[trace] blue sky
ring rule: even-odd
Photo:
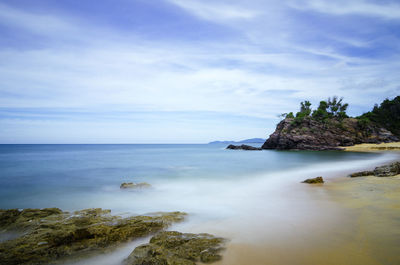
[[[319,101],[333,95],[343,96],[350,105],[349,113],[354,116],[370,110],[374,104],[400,94],[400,3],[396,1],[338,0],[334,1],[314,0],[271,1],[265,0],[111,0],[107,1],[37,0],[2,0],[0,4],[0,143],[200,143],[216,140],[235,140],[257,137],[267,137],[274,129],[280,113],[297,111],[300,101],[309,99],[315,107]]]

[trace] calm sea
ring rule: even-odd
[[[185,222],[170,228],[184,232],[206,232],[229,238],[231,244],[222,264],[230,264],[241,252],[235,251],[235,246],[249,245],[259,247],[262,254],[267,244],[273,244],[272,248],[281,246],[282,251],[293,245],[299,251],[291,258],[296,259],[305,249],[298,249],[308,244],[307,250],[314,251],[315,245],[319,245],[322,239],[329,238],[340,245],[345,242],[354,227],[347,223],[355,218],[352,214],[332,201],[323,187],[299,183],[306,178],[321,176],[329,182],[354,171],[373,167],[399,157],[395,154],[354,153],[331,151],[318,152],[306,151],[250,151],[226,150],[224,144],[184,145],[159,144],[147,145],[132,144],[128,145],[0,145],[0,208],[33,208],[56,207],[69,211],[95,207],[110,209],[116,214],[123,215],[142,214],[159,211],[184,211],[190,214]],[[68,263],[68,265],[121,265],[133,248],[149,239],[143,239],[133,242],[113,252],[77,262]],[[119,189],[121,182],[148,182],[153,188],[138,190],[123,190]],[[349,227],[347,233],[337,233],[331,231],[342,231],[344,227]],[[252,264],[266,264],[263,259]]]
[[[66,210],[72,210],[90,207],[104,207],[119,211],[146,212],[150,211],[177,210],[191,211],[196,209],[184,200],[192,201],[218,198],[225,193],[229,193],[229,188],[249,182],[253,179],[266,179],[276,177],[285,182],[298,181],[291,172],[307,172],[307,169],[321,169],[318,175],[329,169],[342,169],[372,165],[391,158],[387,155],[361,153],[290,151],[245,151],[225,150],[226,144],[136,144],[116,145],[108,145],[0,145],[0,208],[28,208],[59,207]],[[153,185],[152,189],[133,192],[118,189],[122,182],[147,182]]]

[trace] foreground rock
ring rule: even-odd
[[[149,244],[146,244],[139,246],[133,251],[125,262],[126,265],[159,265],[194,265],[196,262],[211,263],[219,260],[223,257],[219,254],[223,249],[225,239],[212,236],[208,234],[195,234],[183,233],[172,231],[168,231],[166,232],[161,232],[152,238]]]
[[[186,214],[181,212],[159,213],[147,216],[136,216],[125,218],[110,215],[110,210],[94,209],[88,209],[72,213],[64,212],[56,208],[51,208],[47,209],[26,209],[21,211],[16,209],[8,210],[0,210],[0,232],[16,232],[20,234],[19,237],[0,243],[0,264],[45,264],[50,262],[55,263],[56,261],[66,257],[88,254],[94,251],[103,250],[107,247],[136,238],[150,235],[167,227],[173,222],[182,221]]]
[[[315,184],[320,183],[324,183],[324,181],[322,177],[320,175],[319,177],[308,179],[307,179],[301,183]]]
[[[247,145],[241,144],[243,145],[231,145],[233,144],[229,145],[226,149],[239,150],[262,150],[262,148],[259,148]]]
[[[137,183],[130,182],[128,183],[123,183],[120,185],[120,189],[137,189],[146,188],[150,188],[151,186],[150,184],[145,182]]]
[[[274,133],[270,135],[269,139],[263,144],[262,149],[270,149],[287,150],[291,149],[300,150],[342,150],[341,146],[350,146],[363,143],[377,143],[398,141],[399,139],[389,131],[383,128],[373,124],[362,126],[356,118],[346,118],[340,121],[333,119],[323,122],[307,117],[297,123],[293,118],[287,118],[283,120],[278,124]]]
[[[380,177],[387,177],[394,176],[400,174],[400,162],[395,162],[390,164],[378,167],[377,167],[372,171],[364,171],[353,173],[348,176],[352,177],[373,176]]]

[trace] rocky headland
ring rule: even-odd
[[[303,150],[342,150],[341,146],[350,146],[363,143],[378,143],[399,141],[399,139],[388,130],[375,124],[371,124],[366,126],[361,126],[358,120],[354,118],[346,118],[342,120],[331,119],[328,121],[322,121],[316,120],[310,117],[307,117],[298,122],[293,118],[286,118],[279,123],[275,131],[262,146],[262,149],[269,149],[288,150],[292,149]]]
[[[385,100],[380,107],[375,106],[373,111],[364,114],[355,118],[348,117],[346,111],[348,104],[342,103],[342,99],[335,97],[320,102],[318,109],[312,111],[310,101],[301,102],[300,111],[295,115],[291,113],[282,114],[284,118],[277,126],[275,131],[270,136],[262,146],[262,149],[295,150],[343,150],[343,147],[366,143],[375,144],[393,142],[399,141],[400,134],[398,134],[400,125],[400,96],[392,100]]]

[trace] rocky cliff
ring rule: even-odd
[[[318,120],[311,117],[306,117],[300,121],[290,118],[286,118],[278,124],[275,131],[266,141],[261,148],[266,149],[270,149],[287,150],[291,149],[304,150],[340,150],[340,146],[349,146],[362,143],[375,143],[399,141],[400,140],[389,131],[373,123],[367,125],[360,123],[356,118],[346,118],[341,120],[335,119],[331,119],[323,121]]]

